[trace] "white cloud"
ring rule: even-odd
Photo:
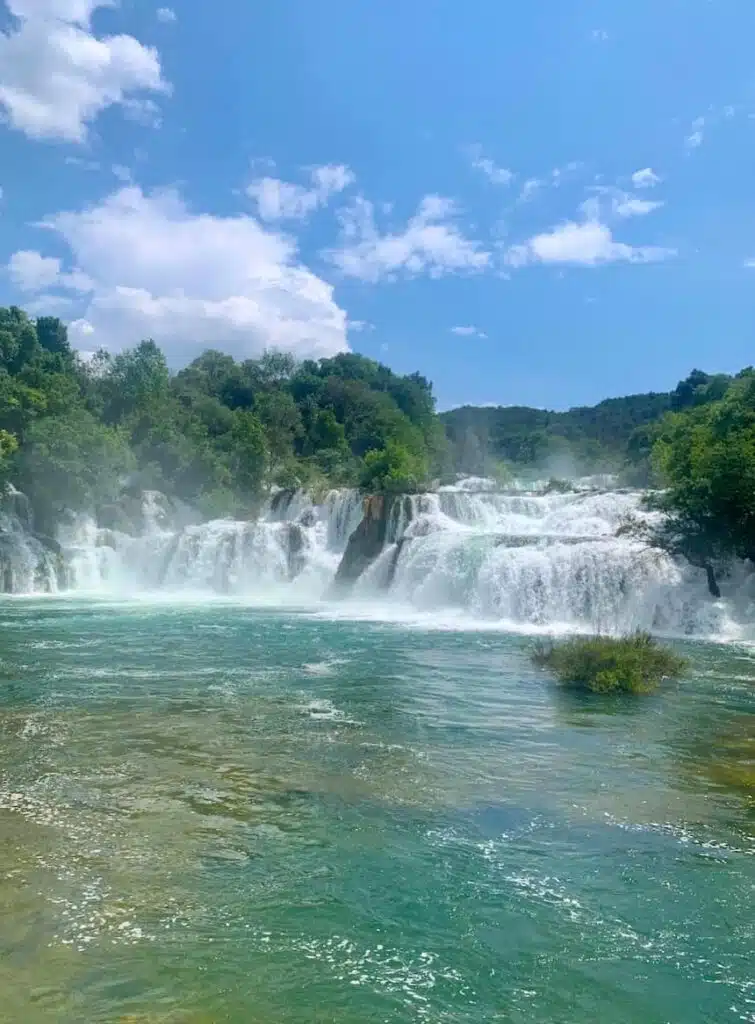
[[[363,332],[375,330],[375,326],[372,322],[356,319],[358,320],[349,320],[348,326],[349,330],[357,332]]]
[[[697,148],[702,144],[704,136],[702,130],[694,130],[685,140],[686,148],[690,150]]]
[[[745,260],[743,265],[747,268],[751,269],[755,269],[755,258],[750,258]]]
[[[474,146],[470,148],[471,165],[474,169],[479,171],[486,176],[492,184],[500,186],[507,186],[511,184],[515,177],[515,173],[504,167],[496,165],[493,160],[484,156],[480,146]]]
[[[525,203],[529,201],[543,185],[543,183],[540,179],[534,178],[530,178],[525,181],[520,192],[518,199],[518,203]]]
[[[57,282],[61,269],[61,263],[60,259],[49,257],[43,257],[37,251],[19,251],[13,254],[6,268],[15,286],[24,291],[40,291]]]
[[[596,220],[589,219],[581,223],[571,221],[563,223],[552,230],[534,236],[523,244],[510,247],[505,254],[505,262],[512,267],[519,267],[535,263],[592,266],[613,262],[647,263],[663,260],[675,255],[675,250],[653,246],[634,247],[626,243],[616,241],[609,226]]]
[[[62,262],[59,258],[42,256],[39,252],[31,250],[21,250],[12,255],[6,268],[15,286],[23,292],[38,292],[54,287],[80,292],[88,292],[92,286],[91,280],[78,270],[67,274],[62,271]]]
[[[659,184],[663,179],[654,172],[652,168],[647,167],[633,173],[631,177],[632,183],[635,188],[651,188]]]
[[[157,9],[156,14],[157,20],[163,23],[173,23],[177,21],[177,17],[175,11],[171,8],[164,7]]]
[[[593,29],[591,33],[591,37],[594,41],[601,42],[606,42],[609,38],[609,33],[604,29]]]
[[[705,117],[700,116],[693,121],[691,126],[692,130],[685,140],[685,146],[688,151],[694,150],[700,146],[704,139],[704,130],[706,122]]]
[[[551,172],[551,183],[554,188],[558,188],[565,177],[581,169],[582,165],[580,161],[572,161],[561,167],[556,167]],[[532,179],[533,185],[536,179]]]
[[[315,187],[324,200],[335,194],[342,192],[355,182],[355,174],[345,165],[323,165],[313,169],[311,174]]]
[[[360,196],[341,213],[341,245],[325,254],[345,275],[373,282],[393,277],[401,271],[408,275],[424,273],[437,278],[447,273],[482,270],[490,263],[490,254],[482,249],[479,243],[465,237],[454,220],[457,210],[454,201],[430,194],[422,200],[417,212],[400,232],[381,234],[376,227],[373,204]]]
[[[102,168],[98,161],[84,159],[76,156],[69,155],[64,158],[64,163],[67,165],[80,167],[82,170],[91,171],[98,171]]]
[[[476,337],[480,339],[487,339],[487,334],[476,327],[471,325],[467,325],[465,326],[455,326],[449,329],[452,333],[460,337]]]
[[[96,206],[50,216],[41,224],[67,244],[76,273],[91,279],[91,291],[70,329],[72,338],[88,349],[104,346],[117,351],[149,336],[160,344],[173,365],[184,364],[208,346],[219,347],[239,357],[254,356],[270,346],[302,356],[325,356],[346,350],[347,315],[334,301],[332,288],[298,261],[294,241],[263,228],[254,218],[244,215],[225,217],[191,213],[175,190],[148,195],[133,185],[117,191]],[[41,276],[50,281],[54,267],[44,262]]]
[[[623,218],[627,218],[635,216],[644,216],[663,206],[664,202],[647,200],[622,193],[613,197],[612,204],[612,209],[616,216]]]
[[[33,138],[47,138],[78,142],[85,141],[88,125],[108,106],[138,103],[133,94],[146,91],[156,93],[170,91],[163,79],[157,52],[125,34],[98,38],[91,32],[89,20],[93,10],[109,4],[108,0],[6,0],[10,13],[18,19],[15,27],[0,34],[0,103],[10,124]]]
[[[256,202],[259,216],[268,221],[288,219],[303,220],[318,208],[326,205],[332,196],[345,190],[356,180],[352,171],[344,165],[325,165],[311,170],[310,175],[311,183],[310,187],[290,183],[268,176],[256,179],[247,187],[246,194]]]
[[[130,169],[124,165],[116,164],[111,165],[111,171],[117,180],[123,183],[130,184],[133,179]]]
[[[594,222],[612,217],[627,218],[647,215],[660,208],[664,205],[664,201],[643,199],[635,196],[621,189],[611,186],[593,186],[590,190],[593,194],[580,205],[580,209],[587,221]]]

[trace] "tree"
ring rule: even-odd
[[[684,554],[691,562],[706,568],[711,592],[718,595],[715,566],[734,556],[755,561],[755,372],[746,371],[730,384],[723,398],[706,404],[689,407],[686,412],[670,414],[661,424],[658,439],[653,448],[653,464],[668,488],[654,503],[667,514],[659,535],[662,543],[671,550]]]
[[[102,390],[104,397],[104,414],[106,421],[111,424],[118,423],[148,403],[165,400],[169,390],[170,376],[164,355],[152,340],[143,341],[133,349],[122,352],[114,358],[108,372],[102,380]]]
[[[129,489],[151,487],[188,502],[208,516],[252,511],[265,488],[274,482],[323,490],[333,486],[358,486],[363,479],[371,486],[397,490],[425,487],[429,474],[449,472],[449,448],[442,424],[436,415],[431,385],[421,374],[399,375],[374,360],[351,353],[297,364],[290,354],[271,351],[239,363],[226,353],[209,350],[172,376],[162,352],[152,340],[113,355],[105,349],[86,360],[71,351],[64,323],[54,317],[29,318],[20,308],[0,309],[0,433],[0,470],[28,489],[50,529],[65,508],[96,510],[97,502],[113,500],[122,482]]]
[[[294,443],[303,433],[301,417],[298,407],[289,393],[283,390],[273,390],[258,395],[255,405],[255,410],[265,429],[271,454],[276,461],[282,462],[293,455]]]
[[[230,465],[233,481],[246,499],[259,497],[267,472],[269,457],[268,446],[264,428],[255,414],[242,410],[237,410],[233,415],[234,422],[230,433],[231,443],[231,460]]]
[[[680,382],[671,394],[670,399],[671,411],[679,411],[720,400],[725,395],[732,378],[724,374],[710,375],[702,371],[695,369],[685,379]]]
[[[84,510],[95,511],[98,505],[116,500],[120,492],[124,477],[133,469],[133,459],[123,434],[100,423],[86,409],[76,408],[64,415],[45,417],[32,424],[19,459],[19,475],[22,488],[30,497],[37,517],[47,530],[51,529],[62,513],[68,510]]]
[[[67,329],[64,323],[56,317],[38,317],[35,323],[37,338],[42,348],[48,352],[62,357],[67,361],[72,358],[72,352],[68,340]]]
[[[426,478],[426,467],[409,449],[397,442],[389,440],[383,449],[373,449],[366,454],[360,484],[364,490],[372,492],[399,493],[414,493],[422,489]]]

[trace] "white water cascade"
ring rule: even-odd
[[[303,492],[274,494],[259,519],[253,521],[219,520],[177,528],[157,507],[153,493],[145,494],[144,526],[138,536],[98,527],[91,519],[79,518],[60,534],[61,544],[68,555],[69,587],[80,592],[130,594],[156,591],[222,595],[307,604],[319,600],[333,579],[348,539],[362,518],[362,499],[355,491],[331,491],[320,505]]]
[[[538,484],[496,491],[491,481],[469,479],[435,493],[396,499],[388,505],[382,552],[353,584],[339,591],[332,586],[350,539],[363,518],[363,500],[356,491],[332,491],[319,503],[303,492],[274,494],[256,522],[221,520],[189,526],[167,511],[162,495],[144,494],[138,526],[129,533],[99,527],[90,519],[76,518],[57,536],[63,555],[54,552],[28,532],[18,516],[6,515],[0,524],[1,589],[15,593],[68,591],[119,597],[147,594],[222,595],[276,605],[338,609],[338,613],[452,619],[524,630],[592,630],[617,632],[640,628],[668,634],[729,638],[744,636],[755,611],[755,576],[742,566],[721,582],[722,599],[709,596],[704,572],[641,541],[632,526],[649,520],[638,493],[610,489],[610,481],[588,481],[565,492],[550,493]]]
[[[704,572],[638,539],[634,527],[652,518],[641,507],[641,495],[635,492],[576,490],[563,493],[523,492],[499,493],[456,487],[414,499],[415,514],[406,529],[398,552],[388,549],[357,584],[357,592],[366,596],[391,568],[390,599],[420,611],[457,610],[477,620],[492,621],[513,629],[627,631],[640,628],[667,634],[709,636],[738,636],[753,604],[752,577],[743,569],[723,583],[724,599],[715,602],[709,594]]]

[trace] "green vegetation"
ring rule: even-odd
[[[240,363],[222,352],[206,351],[181,371],[172,374],[159,347],[149,340],[115,356],[102,352],[85,362],[70,349],[65,326],[56,318],[33,319],[17,308],[0,309],[0,486],[11,481],[31,497],[37,529],[51,533],[64,510],[95,509],[116,502],[121,494],[151,487],[191,504],[208,516],[253,514],[268,486],[325,488],[344,485],[389,492],[420,490],[450,469],[446,436],[435,411],[431,384],[420,375],[399,376],[383,365],[353,353],[298,364],[290,356],[274,352]]]
[[[501,407],[495,408],[466,406],[441,414],[452,448],[453,463],[461,472],[491,476],[491,463],[503,461],[515,467],[536,467],[561,475],[589,472],[609,472],[622,468],[625,462],[627,445],[634,431],[657,420],[671,408],[671,395],[650,393],[606,400],[593,407],[581,407],[559,412],[523,407]]]
[[[712,592],[718,591],[713,569],[733,557],[755,560],[755,371],[748,369],[729,382],[722,395],[718,389],[710,401],[690,405],[687,409],[670,415],[658,425],[651,456],[655,474],[666,486],[666,490],[655,498],[653,504],[668,514],[657,538],[670,550],[683,554],[693,563],[707,569]]]
[[[579,691],[597,693],[625,693],[642,694],[652,692],[664,678],[678,678],[686,668],[686,661],[671,651],[662,647],[647,633],[639,632],[620,638],[606,636],[578,637],[561,642],[541,645],[535,651],[532,657],[535,664],[550,671],[564,687]]]

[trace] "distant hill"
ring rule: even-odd
[[[517,465],[540,466],[556,471],[572,468],[580,471],[610,469],[622,463],[628,440],[635,430],[657,420],[673,407],[675,392],[639,394],[605,400],[594,406],[578,407],[559,412],[521,406],[499,407],[465,406],[442,413],[441,418],[452,447],[454,463],[460,472],[481,473],[490,472],[492,462],[503,461]]]

